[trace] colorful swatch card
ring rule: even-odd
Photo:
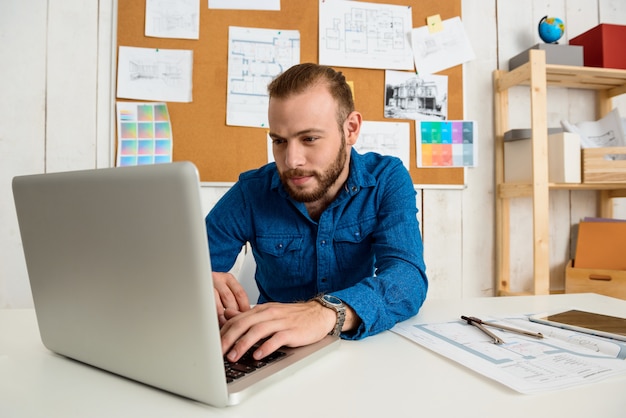
[[[416,121],[416,139],[417,161],[417,167],[469,167],[476,166],[477,160],[476,136],[477,132],[475,121]]]
[[[117,134],[117,153],[116,166],[128,166],[149,164],[166,163],[172,162],[173,146],[172,131],[168,109],[166,103],[143,103],[117,102],[117,123],[118,129]]]

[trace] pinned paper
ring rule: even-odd
[[[120,46],[118,56],[117,89],[117,98],[170,102],[182,102],[187,103],[192,101],[193,50],[185,50]]]
[[[412,29],[412,38],[413,57],[415,61],[415,67],[419,74],[432,74],[466,62],[474,59],[475,55],[459,17],[455,17],[444,21],[441,26],[441,30],[433,33],[430,29],[430,25]]]
[[[126,166],[165,163],[172,162],[173,148],[173,138],[167,103],[125,102],[117,102],[118,145],[116,166]]]
[[[435,15],[434,15],[427,17],[427,25],[429,33],[434,33],[439,32],[443,30],[443,24],[441,18],[439,14]]]
[[[417,167],[473,167],[477,165],[477,130],[475,121],[457,120],[459,121],[416,121],[416,139]]]

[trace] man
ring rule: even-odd
[[[259,340],[267,338],[253,354],[258,360],[283,346],[295,347],[313,343],[332,333],[347,339],[359,339],[388,329],[400,321],[415,315],[426,297],[427,286],[422,243],[416,216],[415,193],[410,176],[399,159],[371,153],[360,155],[351,148],[357,141],[362,122],[362,115],[355,110],[350,88],[342,74],[328,67],[312,64],[301,64],[290,68],[269,84],[269,125],[275,162],[242,174],[237,182],[216,205],[206,218],[217,308],[220,316],[223,352],[230,361],[236,361]],[[258,304],[251,309],[247,295],[234,276],[228,273],[245,242],[250,242],[257,266],[256,279],[260,293]]]

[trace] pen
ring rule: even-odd
[[[499,324],[495,323],[482,321],[481,319],[474,317],[461,316],[462,319],[473,325],[482,325],[489,326],[503,330],[523,335],[531,336],[532,337],[541,339],[544,336],[540,333],[536,333]]]
[[[485,328],[481,323],[477,322],[474,321],[466,317],[462,316],[462,320],[463,319],[467,320],[468,324],[475,326],[488,336],[492,338],[494,344],[503,344],[504,342],[502,339]]]

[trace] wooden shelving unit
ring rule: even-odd
[[[530,50],[528,62],[512,71],[496,70],[493,75],[494,90],[495,144],[496,212],[496,231],[497,283],[496,287],[498,295],[511,295],[510,258],[510,200],[519,197],[532,197],[533,245],[533,270],[534,284],[530,294],[550,294],[549,233],[549,190],[598,190],[600,197],[600,216],[612,217],[612,197],[626,197],[626,183],[590,184],[557,184],[548,182],[547,86],[593,90],[597,91],[596,112],[598,119],[612,110],[611,98],[626,93],[626,70],[556,65],[546,65],[545,50]],[[532,183],[504,183],[504,134],[509,128],[509,88],[526,84],[530,89],[532,144]]]

